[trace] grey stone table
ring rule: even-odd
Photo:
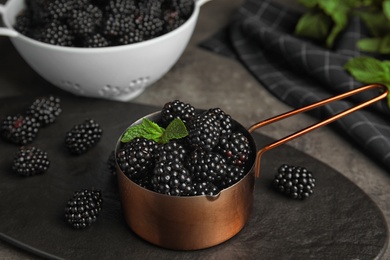
[[[198,47],[198,43],[207,38],[228,22],[230,16],[244,0],[214,0],[202,6],[200,16],[193,36],[187,48],[178,63],[158,82],[146,89],[146,91],[132,101],[137,103],[161,106],[167,101],[175,99],[180,99],[199,108],[208,108],[212,106],[218,106],[230,114],[238,121],[247,126],[266,118],[291,110],[291,108],[282,103],[273,96],[254,79],[237,61],[216,55]],[[390,223],[390,192],[390,174],[368,158],[364,153],[333,130],[331,126],[326,126],[293,141],[289,144],[329,165],[347,177],[369,195],[372,200],[377,204],[383,213],[387,222]],[[2,37],[0,41],[0,75],[8,75],[0,78],[0,97],[6,97],[24,95],[67,94],[52,86],[35,73],[21,58],[11,44],[8,38]],[[276,139],[280,138],[317,121],[307,115],[300,115],[296,118],[262,128],[262,133]],[[0,241],[0,259],[37,259],[32,255],[28,254],[9,244]],[[277,0],[296,8],[294,0]],[[383,259],[390,259],[390,250],[386,250]]]

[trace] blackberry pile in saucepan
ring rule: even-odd
[[[235,126],[231,117],[219,108],[215,108],[207,110],[196,110],[192,105],[177,100],[166,103],[161,112],[161,122],[153,122],[144,118],[140,125],[130,127],[122,137],[122,141],[116,152],[116,158],[119,166],[125,175],[141,186],[159,193],[176,196],[216,195],[222,190],[236,183],[243,178],[248,171],[250,166],[247,162],[249,158],[253,156],[248,138]]]
[[[154,38],[167,33],[175,29],[184,23],[192,14],[194,7],[194,0],[31,0],[26,2],[26,7],[17,17],[14,26],[16,30],[23,34],[36,40],[54,45],[76,47],[102,47],[124,45],[143,41]]]

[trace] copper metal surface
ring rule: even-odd
[[[320,122],[312,125],[306,128],[294,133],[275,142],[265,146],[257,152],[256,160],[255,173],[256,177],[259,177],[260,171],[260,167],[261,157],[263,153],[289,141],[305,134],[330,123],[335,121],[345,116],[362,108],[372,104],[378,101],[387,97],[389,91],[386,86],[379,84],[370,84],[330,98],[309,105],[265,120],[254,124],[248,129],[248,132],[251,133],[259,128],[275,122],[313,109],[327,104],[332,102],[346,98],[368,90],[375,89],[375,88],[383,90],[381,94],[376,97],[357,105]]]
[[[313,104],[305,107],[288,112],[254,124],[247,130],[240,124],[233,119],[233,123],[238,130],[246,135],[251,147],[252,155],[249,159],[246,176],[236,184],[222,191],[216,196],[193,196],[179,197],[160,194],[143,188],[132,181],[123,173],[117,164],[118,182],[124,216],[129,227],[142,238],[156,245],[170,249],[185,250],[192,250],[210,247],[222,243],[235,235],[242,229],[249,218],[253,203],[253,192],[255,180],[255,176],[259,176],[261,154],[265,152],[313,130],[330,123],[340,118],[386,97],[388,93],[387,87],[377,84],[372,84]],[[259,128],[277,121],[356,94],[374,88],[383,89],[383,93],[372,99],[295,133],[268,145],[257,151],[256,145],[250,133]],[[160,111],[145,117],[155,122],[160,119]],[[116,147],[116,152],[120,146],[120,138]],[[139,124],[142,119],[140,119],[131,125]]]

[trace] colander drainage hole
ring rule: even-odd
[[[99,94],[103,97],[111,97],[115,96],[126,95],[130,93],[137,92],[145,88],[150,78],[151,77],[142,77],[131,81],[128,86],[123,87],[119,86],[107,85],[103,86],[103,88],[99,90]]]

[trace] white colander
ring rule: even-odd
[[[159,79],[170,70],[180,57],[185,49],[193,33],[198,16],[200,7],[209,0],[196,0],[193,13],[187,21],[177,29],[156,38],[142,42],[128,45],[99,48],[84,48],[56,46],[37,41],[18,33],[13,27],[17,15],[25,7],[24,0],[10,0],[5,4],[0,6],[0,11],[6,28],[0,28],[0,35],[9,37],[15,47],[28,64],[39,74],[53,85],[77,95],[102,98],[121,101],[127,101],[142,93],[144,89]]]

